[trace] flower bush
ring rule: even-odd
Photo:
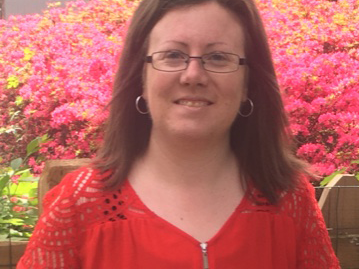
[[[136,5],[136,1],[124,1],[110,0],[108,1],[91,1],[87,3],[83,1],[69,2],[65,8],[58,7],[58,3],[52,4],[43,16],[38,15],[10,17],[7,21],[0,19],[0,153],[5,163],[15,156],[23,154],[27,143],[39,134],[48,133],[53,140],[42,147],[41,152],[49,159],[84,157],[92,157],[102,138],[102,126],[106,117],[105,107],[111,95],[111,87],[116,64],[115,58],[121,49],[126,23]],[[30,159],[31,165],[35,168],[35,172],[41,171],[41,166]]]
[[[24,153],[27,143],[40,134],[48,133],[52,140],[42,146],[41,152],[47,159],[57,159],[93,156],[102,138],[102,128],[107,114],[105,107],[110,98],[112,82],[123,40],[127,23],[139,1],[121,0],[94,0],[87,2],[78,0],[60,8],[57,3],[50,5],[43,15],[19,16],[0,21],[0,155],[4,162]],[[319,173],[324,176],[349,165],[351,161],[359,159],[359,88],[358,84],[359,70],[359,0],[322,1],[318,0],[256,0],[263,17],[270,43],[280,85],[290,119],[291,128],[296,139],[298,148],[297,155],[313,164]],[[37,172],[41,171],[41,159],[29,159],[29,165]],[[351,165],[348,172],[359,171],[358,164]]]
[[[26,155],[24,159],[18,158],[12,160],[8,166],[4,166],[0,168],[0,239],[4,239],[9,237],[26,239],[30,237],[38,218],[38,201],[37,196],[38,178],[32,173],[31,169],[26,164],[28,158],[40,149],[40,143],[45,143],[48,139],[47,135],[32,140],[26,147]]]
[[[298,148],[297,155],[311,163],[322,176],[331,174],[336,170],[348,166],[348,172],[359,171],[358,165],[350,165],[351,161],[358,159],[359,155],[359,83],[357,79],[359,75],[359,37],[357,29],[359,29],[359,0],[323,1],[311,0],[289,1],[271,0],[273,1],[258,1],[264,19],[272,50],[281,89],[285,100],[286,108],[289,114],[291,127],[296,139]]]

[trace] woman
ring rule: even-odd
[[[340,268],[333,253],[323,220],[313,195],[313,190],[303,177],[306,167],[291,154],[287,124],[263,27],[255,5],[251,0],[144,0],[136,11],[128,34],[115,84],[108,127],[104,143],[94,164],[90,167],[83,168],[65,177],[60,184],[48,193],[44,201],[46,208],[18,268],[152,268],[160,269],[213,268]]]

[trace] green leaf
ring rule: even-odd
[[[23,167],[25,168],[22,168],[17,171],[16,171],[15,175],[20,175],[27,174],[25,175],[29,174],[31,169],[29,168]]]
[[[45,143],[51,140],[50,139],[48,136],[48,134],[46,134],[42,136],[41,139],[41,143]]]
[[[41,138],[36,138],[30,142],[27,146],[26,151],[27,149],[27,156],[28,156],[39,150],[39,146]]]
[[[353,160],[355,161],[351,161],[351,164],[359,164],[359,160]]]
[[[32,183],[34,182],[38,182],[40,177],[35,177],[32,175],[28,177],[23,177],[18,179],[18,182],[28,182]]]
[[[23,97],[21,96],[16,96],[15,104],[18,106],[22,104],[23,100]]]
[[[0,182],[0,195],[3,195],[3,191],[5,187],[9,181],[10,180],[10,176],[8,175],[4,175],[6,176],[1,177]]]
[[[23,219],[13,218],[12,219],[4,220],[0,220],[0,223],[7,224],[11,224],[17,226],[24,225],[24,221]]]
[[[18,231],[14,229],[10,229],[10,233],[11,237],[15,236],[16,237],[23,237],[23,233]]]
[[[359,173],[355,176],[358,180],[359,182]]]
[[[38,200],[36,197],[35,199],[29,200],[29,205],[36,207],[38,206]]]
[[[18,185],[12,184],[10,187],[10,194],[5,188],[4,190],[4,194],[21,197],[22,195],[26,195],[29,196],[29,193],[31,189],[39,187],[38,186],[38,182],[30,181],[21,181],[23,182],[19,182]]]
[[[38,195],[38,188],[33,188],[31,189],[30,189],[29,193],[29,197],[37,197]]]
[[[13,170],[15,170],[19,169],[19,168],[21,165],[23,160],[21,159],[23,158],[18,158],[16,159],[11,161],[10,165]]]
[[[330,175],[324,178],[320,183],[321,186],[324,186],[328,184],[336,175],[341,174],[346,171],[347,168],[344,168],[338,171],[336,171]]]

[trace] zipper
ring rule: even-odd
[[[203,265],[203,269],[209,269],[208,258],[207,247],[207,243],[200,243],[200,246],[202,250]]]

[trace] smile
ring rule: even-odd
[[[208,101],[196,100],[179,100],[175,102],[176,104],[181,105],[192,107],[203,107],[211,105],[212,103]]]

